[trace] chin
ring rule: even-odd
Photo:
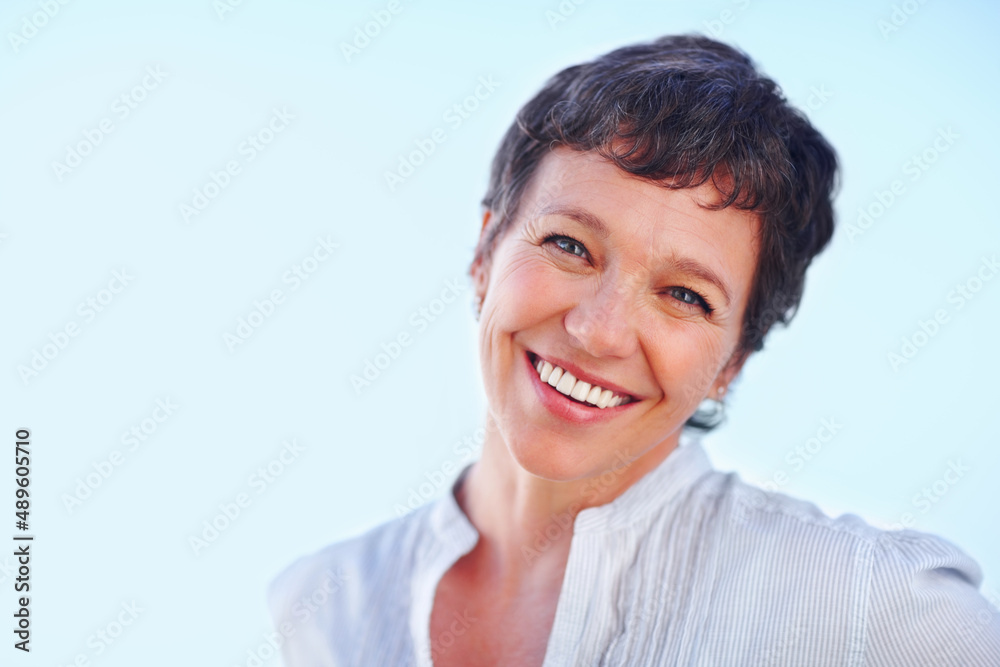
[[[508,450],[515,463],[525,471],[537,477],[551,481],[562,482],[569,482],[598,475],[603,472],[602,461],[594,459],[594,450],[587,451],[578,443],[565,442],[562,438],[520,436],[514,436],[508,442]]]

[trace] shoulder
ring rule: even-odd
[[[781,614],[798,595],[803,606],[825,616],[828,630],[839,626],[872,665],[1000,665],[1000,615],[979,591],[983,576],[978,563],[953,543],[934,535],[911,530],[882,530],[849,513],[833,518],[812,503],[777,492],[766,491],[741,481],[737,474],[712,471],[701,479],[694,492],[712,509],[717,547],[722,567],[759,581],[770,590],[779,589],[774,611]]]
[[[736,473],[713,471],[701,478],[693,490],[701,503],[711,505],[717,518],[726,522],[727,533],[733,536],[749,533],[764,541],[776,541],[789,547],[802,546],[815,542],[833,541],[847,544],[872,546],[884,531],[872,526],[856,515],[847,513],[833,518],[811,502],[775,491],[768,491],[746,483]]]
[[[426,506],[404,516],[383,523],[357,536],[334,543],[294,561],[271,581],[268,590],[269,603],[272,611],[284,615],[302,597],[309,598],[314,591],[332,587],[342,591],[362,591],[382,581],[390,569],[398,571],[400,565],[404,565],[414,541],[420,534],[420,528],[427,515]]]
[[[868,646],[873,664],[899,664],[901,657],[919,655],[924,664],[943,665],[1000,665],[1000,613],[979,591],[983,573],[977,563],[961,549],[942,538],[911,530],[880,532],[873,549],[868,606]]]
[[[830,554],[830,558],[855,571],[868,571],[873,580],[883,577],[892,577],[927,569],[941,568],[977,587],[982,582],[982,573],[977,563],[954,544],[938,536],[913,530],[886,530],[873,526],[854,514],[830,516],[813,503],[775,491],[767,491],[742,481],[736,473],[712,472],[702,478],[695,492],[714,506],[713,512],[718,522],[726,522],[716,528],[719,539],[732,539],[799,553],[811,551]]]
[[[351,660],[338,654],[335,660],[332,653],[355,642],[362,631],[371,631],[370,627],[361,627],[369,616],[362,613],[369,609],[380,609],[379,618],[401,630],[406,624],[405,600],[408,594],[413,555],[429,510],[428,505],[406,515],[384,523],[358,536],[334,543],[294,561],[271,581],[267,592],[268,604],[274,628],[282,637],[286,662],[297,665],[297,655],[331,655],[331,665]]]

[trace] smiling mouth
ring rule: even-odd
[[[529,352],[529,359],[542,382],[550,385],[557,391],[573,401],[590,408],[604,409],[616,407],[635,401],[634,397],[627,394],[621,394],[605,388],[577,379],[573,374],[559,366],[543,359],[537,355]]]

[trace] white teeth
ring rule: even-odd
[[[555,387],[559,392],[569,396],[576,382],[575,376],[568,372],[564,372],[564,373]]]
[[[598,408],[604,409],[608,406],[613,396],[613,391],[605,389],[601,393],[596,404]]]
[[[540,361],[539,374],[540,379],[543,383],[548,381],[550,376],[553,371],[553,366],[548,362],[544,361]]]
[[[541,381],[547,383],[561,393],[579,401],[589,403],[601,409],[618,406],[628,401],[628,397],[621,395],[617,395],[611,390],[579,380],[571,373],[540,358],[534,365]]]
[[[584,401],[589,393],[591,388],[590,384],[581,380],[577,381],[570,394],[571,397],[580,401]]]

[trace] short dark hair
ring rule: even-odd
[[[545,154],[558,145],[581,151],[595,151],[626,172],[677,189],[696,187],[710,179],[723,196],[716,209],[732,206],[757,213],[761,221],[759,255],[736,357],[762,349],[765,336],[776,322],[786,325],[796,313],[803,291],[806,268],[831,239],[834,221],[832,201],[837,175],[836,152],[800,111],[790,106],[775,82],[759,73],[749,56],[736,48],[699,35],[680,35],[620,48],[587,63],[569,67],[552,77],[520,111],[504,136],[494,158],[488,188],[481,203],[493,213],[475,253],[475,262],[488,262],[495,245],[516,218],[523,193]],[[712,426],[689,421],[687,425],[705,428]]]

